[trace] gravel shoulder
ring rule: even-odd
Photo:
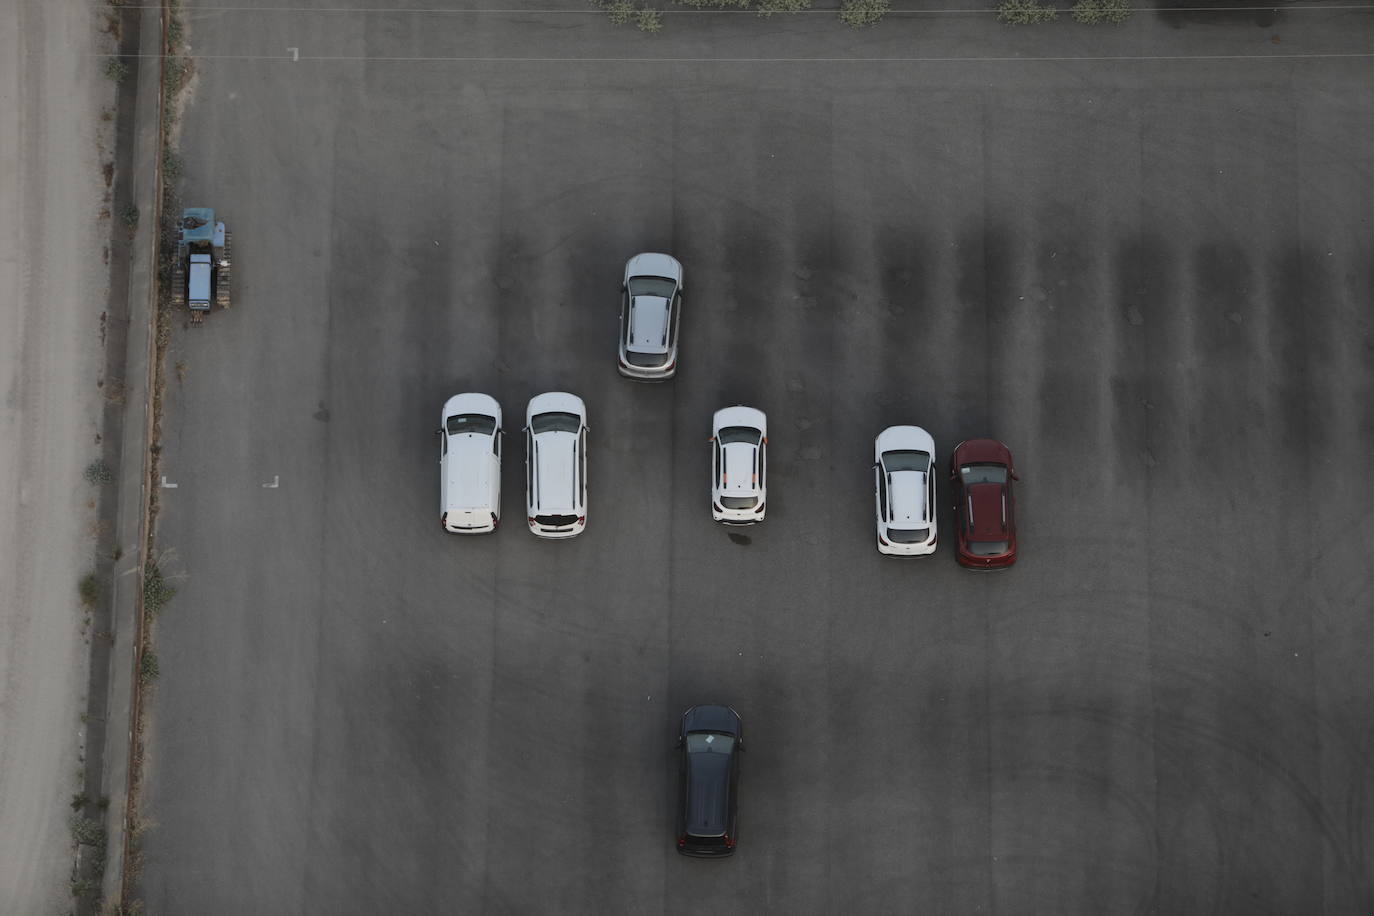
[[[66,819],[71,796],[79,790],[84,736],[80,717],[89,661],[77,584],[91,568],[96,520],[95,489],[83,481],[82,469],[100,454],[96,442],[101,404],[101,316],[109,273],[101,255],[109,230],[102,170],[112,129],[99,118],[114,93],[102,70],[106,42],[98,18],[87,4],[18,0],[0,8],[0,391],[0,595],[0,825],[0,899],[9,913],[66,913],[72,906],[67,884],[73,858]]]

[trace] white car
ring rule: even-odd
[[[618,365],[619,372],[626,377],[641,380],[663,380],[673,377],[677,367],[678,333],[683,293],[683,273],[681,264],[668,254],[644,253],[633,257],[627,262],[622,287]]]
[[[440,496],[441,524],[449,533],[478,534],[494,531],[499,523],[501,474],[502,418],[500,406],[494,398],[481,393],[462,393],[449,398],[443,409],[440,428],[436,431],[440,439]]]
[[[882,431],[875,439],[874,488],[878,552],[894,556],[914,556],[934,553],[937,547],[935,448],[934,440],[925,430],[915,426],[892,426]]]
[[[764,520],[766,509],[766,456],[767,436],[766,415],[761,411],[751,407],[735,406],[717,410],[713,417],[711,442],[712,454],[712,516],[715,521],[733,525],[752,524]]]
[[[549,392],[532,397],[527,408],[526,427],[527,520],[531,531],[544,538],[568,538],[579,534],[585,529],[587,498],[587,415],[582,398],[563,392]]]

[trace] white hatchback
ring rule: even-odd
[[[935,450],[933,439],[923,428],[912,426],[892,426],[882,431],[875,439],[874,489],[878,551],[886,555],[901,556],[927,555],[935,552],[937,544]]]
[[[532,397],[527,408],[526,428],[527,520],[531,531],[544,538],[568,538],[579,534],[585,529],[587,498],[587,412],[582,398],[563,392],[549,392]]]
[[[627,261],[622,285],[618,365],[619,372],[626,377],[642,380],[666,380],[675,374],[678,356],[678,333],[683,295],[683,266],[674,258],[666,254],[642,253]]]
[[[766,509],[766,456],[767,436],[766,415],[761,411],[751,407],[735,406],[717,410],[713,417],[711,442],[712,452],[712,482],[711,503],[713,520],[733,525],[752,524],[764,520]]]
[[[502,416],[500,406],[494,398],[481,393],[464,393],[453,396],[445,403],[437,433],[440,438],[440,494],[441,524],[449,533],[478,534],[494,531],[500,521],[500,469],[502,437]]]

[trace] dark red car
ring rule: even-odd
[[[958,562],[966,567],[986,569],[1009,567],[1016,562],[1017,550],[1013,481],[1018,480],[1010,451],[1000,442],[990,439],[975,439],[962,442],[954,449],[950,463]]]

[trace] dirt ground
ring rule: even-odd
[[[0,5],[0,393],[0,665],[0,875],[0,908],[12,913],[66,913],[72,905],[68,884],[73,857],[68,821],[72,796],[79,791],[84,731],[81,716],[88,671],[88,646],[78,582],[93,568],[97,487],[83,480],[83,470],[100,455],[97,437],[102,398],[101,318],[107,297],[110,218],[105,164],[111,161],[113,125],[101,115],[112,107],[115,87],[100,56],[113,46],[100,3],[11,0]]]

